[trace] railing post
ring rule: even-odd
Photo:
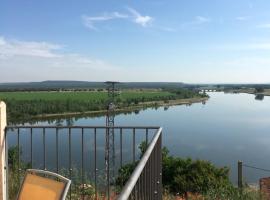
[[[0,162],[0,200],[6,200],[6,174],[5,165],[6,159],[5,140],[5,130],[7,121],[6,118],[6,105],[4,102],[0,102],[0,153],[1,157]]]
[[[242,169],[243,164],[242,161],[238,161],[238,188],[242,189],[243,186],[243,182]]]

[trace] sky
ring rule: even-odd
[[[139,0],[133,1],[127,0],[0,0],[0,82],[19,82],[55,80],[104,81],[108,80],[119,81],[151,81],[197,83],[270,83],[270,0],[264,0]]]

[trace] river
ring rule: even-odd
[[[225,94],[222,92],[210,92],[210,99],[204,104],[198,103],[187,106],[186,105],[172,106],[167,109],[162,107],[156,109],[152,108],[146,109],[136,113],[126,114],[118,114],[115,118],[115,125],[126,125],[151,126],[155,125],[163,127],[163,145],[167,147],[172,155],[183,157],[190,157],[194,159],[203,159],[208,160],[219,166],[226,166],[230,167],[230,176],[232,181],[236,184],[237,176],[237,161],[242,160],[244,164],[266,169],[270,169],[270,159],[268,160],[270,153],[270,97],[266,97],[262,100],[255,100],[255,96],[250,94]],[[244,167],[243,170],[244,179],[249,183],[257,183],[260,177],[270,176],[270,172],[261,171]],[[104,125],[105,121],[105,116],[99,117],[84,117],[71,120],[74,125]],[[11,146],[15,144],[15,136],[9,136],[9,142]],[[25,144],[24,151],[28,148],[26,140],[22,135],[21,144]],[[47,145],[53,145],[53,137],[48,136]],[[64,119],[61,123],[64,125],[72,122]],[[39,145],[41,141],[40,138],[36,138],[36,144]],[[100,154],[99,159],[101,163],[104,157]],[[37,124],[47,124],[50,122],[39,122]],[[48,157],[47,162],[53,159]],[[49,148],[47,155],[51,152]],[[90,147],[92,143],[87,143]],[[52,139],[51,143],[48,141]],[[27,153],[25,157],[27,160]]]

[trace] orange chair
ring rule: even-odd
[[[41,170],[28,169],[26,172],[26,175],[21,186],[18,196],[17,200],[65,200],[71,183],[71,180],[68,179],[62,176],[52,172]]]

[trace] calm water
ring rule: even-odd
[[[188,106],[183,105],[170,107],[167,110],[163,108],[153,109],[149,108],[136,114],[120,114],[115,117],[115,125],[157,125],[163,127],[163,145],[169,148],[171,154],[177,156],[208,160],[219,166],[229,166],[231,169],[231,179],[236,183],[237,173],[237,161],[241,160],[246,164],[252,165],[270,170],[270,97],[265,97],[263,101],[255,100],[254,95],[244,94],[227,94],[215,92],[216,93],[209,93],[210,98],[205,105],[199,103]],[[244,168],[244,176],[246,181],[250,183],[257,183],[260,177],[270,176],[270,172],[263,172],[252,169]],[[105,121],[105,117],[87,117],[71,120],[76,125],[104,125]],[[93,144],[90,135],[84,138],[86,142],[86,155],[89,159],[86,165],[91,168],[91,160]],[[75,134],[72,136],[74,143],[73,155],[79,152],[79,148],[75,147],[76,141],[79,146],[80,137]],[[46,139],[48,147],[55,147],[55,140],[53,134]],[[48,162],[54,159],[54,153],[53,148],[48,148],[48,153],[53,155],[48,157]],[[130,147],[131,143],[131,133],[124,141],[124,145]],[[99,162],[104,164],[103,148],[101,148],[99,154]],[[24,149],[25,153],[29,147],[26,141],[28,136],[22,137],[22,141],[25,145]],[[62,145],[64,149],[67,145],[67,134],[63,134],[61,140],[65,141]],[[104,135],[99,135],[98,140],[101,147],[104,145]],[[135,137],[137,146],[144,138],[139,135]],[[131,149],[125,151],[127,159],[124,161],[129,162]],[[42,140],[37,136],[34,143],[39,146]],[[15,137],[10,136],[10,145],[15,144]],[[26,152],[25,159],[30,158]],[[61,163],[67,163],[68,161],[64,159]],[[39,122],[39,124],[47,124],[47,122]],[[63,124],[68,123],[64,119]],[[90,152],[87,156],[87,148]],[[80,159],[75,156],[75,160]]]

